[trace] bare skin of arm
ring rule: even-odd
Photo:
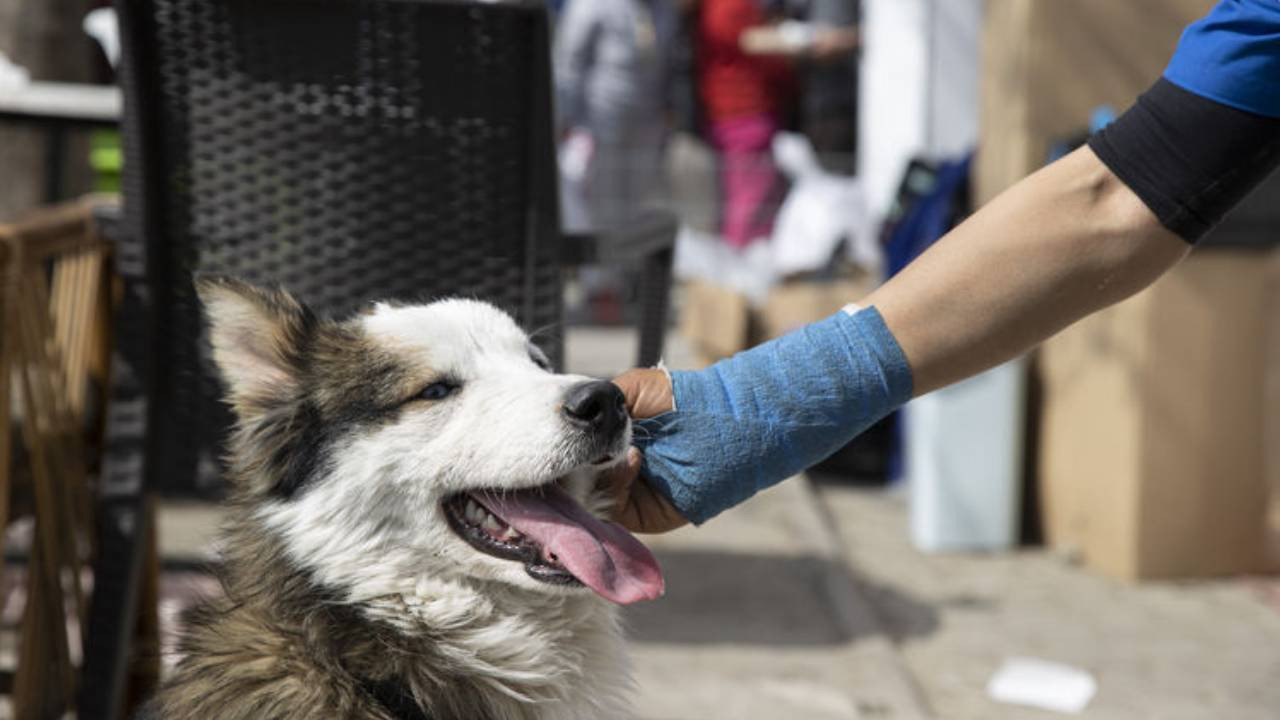
[[[911,365],[916,396],[971,376],[1021,354],[1082,317],[1121,300],[1149,285],[1189,253],[1190,245],[1162,226],[1142,201],[1107,169],[1091,150],[1084,147],[1015,184],[946,235],[910,265],[859,303],[878,308]]]
[[[1189,245],[1164,227],[1134,193],[1118,180],[1086,146],[1015,184],[946,235],[901,272],[859,303],[877,308],[900,345],[911,367],[917,396],[971,376],[1021,354],[1083,316],[1124,299],[1153,282],[1189,252]],[[636,532],[664,532],[685,523],[676,510],[644,482],[636,482],[640,460],[636,456],[611,477],[621,524]],[[651,416],[672,408],[671,384],[665,373],[651,368],[627,371],[614,381],[624,390],[634,417]]]

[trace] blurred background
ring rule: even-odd
[[[189,270],[214,269],[283,282],[323,308],[339,312],[369,293],[479,294],[512,309],[566,370],[606,377],[661,356],[670,368],[698,368],[855,303],[995,194],[1087,140],[1160,75],[1183,28],[1214,5],[1206,0],[572,0],[452,4],[489,32],[463,55],[417,53],[436,25],[395,22],[406,3],[207,0],[109,3],[89,0],[0,0],[0,517],[7,517],[0,586],[0,718],[119,717],[174,664],[182,610],[212,592],[223,493],[214,438],[223,425],[189,305]],[[650,539],[667,576],[667,597],[625,610],[636,663],[638,716],[655,720],[718,718],[1280,718],[1280,260],[1280,180],[1271,178],[1174,270],[1145,292],[1074,325],[1028,356],[914,401],[811,470],[705,525]],[[394,70],[341,67],[345,29],[411,63]],[[470,243],[436,278],[402,277],[405,258],[449,242]],[[529,13],[528,38],[483,19],[497,5]],[[426,117],[446,117],[444,139],[394,145],[430,125]],[[371,9],[361,24],[333,22],[339,5]],[[513,251],[468,230],[530,241]],[[446,79],[461,66],[479,90]]]

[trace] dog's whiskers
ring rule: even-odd
[[[531,340],[542,338],[552,331],[560,331],[564,325],[563,320],[546,324],[529,332],[528,335]]]
[[[648,428],[644,428],[633,424],[632,429],[632,433],[633,439],[650,440],[654,438],[653,433]]]

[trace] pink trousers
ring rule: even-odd
[[[778,128],[776,120],[768,115],[760,114],[715,121],[710,126],[711,142],[720,154],[721,205],[721,233],[730,246],[740,249],[755,240],[769,237],[778,205],[776,195],[780,178],[771,156],[771,141]]]

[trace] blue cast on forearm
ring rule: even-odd
[[[686,518],[699,524],[766,488],[822,460],[911,397],[912,375],[901,348],[874,307],[851,314],[842,312],[698,371],[671,371],[675,411],[636,422],[635,442],[644,452],[643,472],[651,484],[666,495]]]

